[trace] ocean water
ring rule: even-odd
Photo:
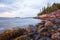
[[[29,24],[32,25],[36,25],[36,24],[41,22],[41,20],[40,19],[28,18],[0,18],[0,31],[10,28],[16,27],[25,28],[27,24],[28,26]]]

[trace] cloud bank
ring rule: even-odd
[[[59,0],[0,0],[0,17],[33,17],[37,15],[38,12],[39,14],[40,10],[41,9],[45,6],[46,7],[49,2],[50,5],[54,3],[54,2],[59,3],[60,3]]]

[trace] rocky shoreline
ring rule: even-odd
[[[58,23],[58,24],[57,23],[55,24],[56,23],[49,20],[43,20],[41,23],[36,24],[36,26],[35,26],[37,28],[37,32],[40,35],[41,38],[39,40],[43,40],[46,37],[46,40],[56,40],[57,39],[57,40],[60,40],[60,23]],[[0,34],[0,40],[26,40],[26,38],[25,38],[28,33],[25,29],[22,28],[12,28],[12,29],[8,29],[8,30],[6,30],[5,32],[2,33],[2,34]],[[58,26],[54,27],[54,25],[56,25],[57,24]],[[28,40],[31,40],[31,39],[28,39]],[[43,29],[44,28],[44,29]],[[50,29],[50,30],[49,29]],[[49,31],[48,31],[49,30]]]
[[[56,20],[54,19],[60,19],[60,9],[58,10],[57,10],[48,14],[44,14],[39,16],[33,17],[37,19],[49,20],[54,20],[52,19]]]
[[[57,10],[58,11],[52,12],[51,14],[44,14],[45,15],[38,16],[33,18],[42,19],[42,22],[35,25],[35,26],[31,25],[29,27],[27,26],[27,28],[25,29],[25,28],[12,28],[12,29],[5,30],[5,32],[3,32],[2,34],[0,34],[0,40],[60,40],[60,10]],[[30,28],[31,26],[32,28]],[[30,35],[28,36],[28,35]],[[44,20],[43,20],[44,19]],[[35,28],[36,27],[36,28]],[[36,29],[36,30],[35,29]],[[30,33],[31,32],[31,33]]]

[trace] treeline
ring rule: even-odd
[[[44,14],[48,14],[56,10],[60,9],[60,3],[55,3],[51,6],[47,6],[47,8],[44,7],[42,10],[42,12],[38,13],[38,16]]]

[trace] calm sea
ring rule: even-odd
[[[42,21],[39,19],[27,18],[0,18],[0,31],[4,30],[9,28],[16,27],[24,28],[25,26],[31,24],[29,25],[34,25]]]

